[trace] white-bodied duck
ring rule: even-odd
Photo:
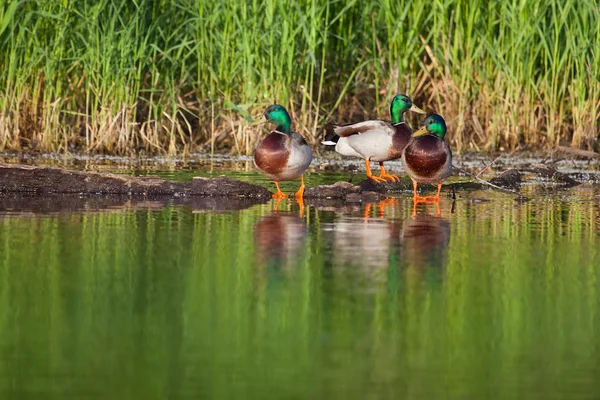
[[[380,120],[371,120],[348,125],[334,126],[335,137],[331,140],[323,141],[322,144],[329,145],[335,145],[335,151],[343,155],[363,158],[365,161],[367,177],[377,182],[385,182],[387,178],[392,181],[400,181],[396,175],[388,174],[385,170],[383,162],[400,158],[405,147],[411,138],[412,130],[403,118],[403,114],[408,111],[412,111],[425,114],[423,110],[413,104],[412,100],[407,95],[399,94],[394,97],[390,106],[391,122]],[[374,176],[370,171],[370,161],[380,162],[380,176]]]

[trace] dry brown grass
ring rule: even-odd
[[[184,154],[201,151],[228,151],[238,154],[250,154],[264,129],[248,126],[251,119],[260,117],[264,108],[276,101],[287,107],[294,120],[294,127],[316,147],[328,124],[350,122],[373,118],[388,118],[389,101],[397,93],[407,93],[419,106],[443,115],[449,126],[448,138],[456,152],[524,148],[545,149],[563,145],[598,151],[600,110],[600,65],[597,61],[600,41],[600,10],[593,1],[555,0],[524,3],[433,0],[423,4],[403,0],[374,2],[297,2],[289,0],[269,0],[257,3],[212,1],[130,2],[111,0],[67,0],[60,2],[22,2],[17,7],[0,5],[0,30],[0,82],[0,151],[77,152],[120,154]],[[409,122],[418,125],[417,115],[409,115]]]

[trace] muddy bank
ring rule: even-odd
[[[198,177],[186,182],[176,182],[154,177],[138,177],[106,173],[77,171],[53,167],[0,163],[0,193],[26,195],[32,198],[42,195],[78,195],[67,200],[62,200],[65,204],[74,202],[74,208],[79,207],[77,196],[88,199],[94,197],[113,196],[101,201],[116,202],[130,201],[135,198],[143,200],[154,199],[169,199],[204,198],[203,203],[199,200],[195,200],[197,209],[238,209],[248,207],[254,204],[267,202],[271,197],[271,192],[265,187],[227,177],[205,178]],[[562,173],[551,167],[544,165],[528,165],[527,167],[508,169],[486,181],[460,168],[455,168],[455,175],[467,177],[470,181],[445,184],[443,191],[452,195],[461,190],[478,190],[486,188],[496,188],[518,194],[522,184],[531,184],[551,186],[570,187],[583,183],[569,174]],[[361,203],[378,201],[389,196],[412,193],[412,182],[405,176],[398,183],[379,183],[366,179],[357,184],[341,181],[331,185],[324,185],[307,188],[305,192],[305,199],[332,199],[341,200],[347,203]],[[433,186],[421,185],[422,190],[434,190]],[[234,199],[248,199],[234,204]],[[179,202],[181,204],[194,203],[188,200]],[[34,200],[28,200],[27,204],[33,204]],[[14,207],[17,202],[6,207]]]
[[[226,209],[236,209],[250,205],[268,201],[272,195],[267,188],[227,177],[205,178],[199,177],[187,182],[175,182],[153,177],[138,177],[106,173],[77,171],[53,167],[0,163],[0,193],[5,194],[0,201],[5,203],[4,209],[19,207],[19,203],[23,202],[23,210],[50,207],[53,211],[55,207],[66,209],[77,209],[85,203],[102,207],[109,207],[113,204],[119,204],[132,198],[142,199],[183,198],[204,198],[205,206],[198,205],[199,200],[194,200],[197,208],[217,209],[222,206]],[[353,202],[377,201],[385,197],[386,187],[372,188],[368,184],[356,185],[346,182],[339,182],[333,185],[313,187],[306,190],[305,198],[333,198]],[[45,200],[35,199],[41,195],[63,205],[54,206]],[[19,200],[11,200],[6,194],[27,195]],[[235,199],[249,199],[246,201],[230,204]],[[89,197],[97,197],[93,202]],[[58,195],[77,195],[64,197]],[[205,199],[216,199],[211,202]]]
[[[388,183],[377,183],[370,179],[366,179],[356,184],[345,181],[341,181],[331,185],[321,185],[306,189],[305,194],[305,198],[322,200],[331,199],[338,200],[342,199],[349,203],[366,202],[372,202],[381,200],[391,195],[395,195],[412,193],[413,188],[410,179],[403,177],[400,182]],[[450,184],[446,184],[444,190],[448,191],[455,190],[479,190],[485,188],[485,184],[474,182],[457,182]],[[420,185],[419,187],[425,190],[435,191],[435,187],[431,185]]]
[[[74,171],[52,167],[43,167],[0,163],[0,193],[58,194],[117,195],[159,197],[163,196],[176,197],[194,196],[235,198],[240,197],[263,199],[267,199],[271,196],[268,190],[261,186],[248,183],[225,177],[207,178],[197,178],[187,182],[174,182],[156,178],[127,176],[108,173]]]
[[[540,164],[514,169],[507,169],[487,181],[461,168],[455,168],[455,176],[462,176],[472,179],[469,181],[445,183],[442,190],[442,196],[456,197],[456,193],[467,190],[480,190],[487,189],[498,190],[515,195],[517,200],[527,200],[528,198],[520,193],[521,185],[535,185],[550,188],[569,188],[585,183],[595,184],[595,182],[585,182],[575,179],[581,175],[575,174],[565,174],[552,167]],[[404,176],[400,182],[389,183],[379,183],[369,179],[365,179],[357,184],[353,184],[349,182],[338,182],[332,185],[317,186],[306,190],[305,195],[306,199],[328,200],[343,200],[347,203],[368,202],[374,202],[393,195],[412,193],[412,181]],[[427,191],[434,192],[436,188],[432,185],[419,185],[420,191]]]
[[[371,202],[380,200],[386,197],[386,190],[382,188],[379,190],[373,190],[365,189],[360,185],[355,185],[349,182],[341,181],[331,185],[321,185],[306,189],[305,194],[305,199],[328,199],[343,200],[349,203]]]

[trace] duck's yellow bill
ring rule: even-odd
[[[428,132],[426,127],[423,127],[418,130],[414,132],[413,132],[412,136],[415,137],[422,136],[428,133]]]
[[[422,114],[426,114],[426,112],[420,108],[413,104],[409,110],[410,111],[416,112]]]

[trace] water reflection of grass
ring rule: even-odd
[[[277,100],[294,111],[296,127],[312,141],[330,117],[346,122],[369,116],[387,116],[388,101],[395,92],[408,92],[423,106],[447,115],[453,144],[458,149],[513,147],[519,142],[554,145],[562,139],[584,147],[592,146],[597,134],[600,91],[600,65],[594,57],[600,39],[599,12],[596,2],[547,0],[541,2],[465,1],[301,2],[274,0],[264,2],[186,1],[114,1],[68,0],[59,2],[7,1],[0,8],[0,75],[0,149],[71,150],[73,146],[90,152],[129,153],[141,150],[153,153],[178,153],[214,147],[215,136],[226,132],[224,143],[239,153],[251,152],[258,132],[243,126],[249,112],[256,116],[265,105]]]
[[[101,397],[125,393],[135,397],[177,397],[182,396],[267,398],[275,392],[282,397],[345,398],[385,397],[389,394],[406,398],[430,398],[436,395],[455,398],[551,397],[555,393],[596,393],[597,353],[598,286],[600,207],[591,202],[549,204],[538,200],[519,205],[499,198],[489,203],[460,202],[454,215],[443,201],[443,219],[450,227],[450,240],[438,242],[442,263],[428,262],[427,255],[402,241],[403,233],[410,229],[411,203],[403,200],[386,209],[383,220],[373,213],[374,224],[389,224],[388,264],[381,267],[357,266],[334,252],[353,252],[332,237],[336,222],[347,223],[349,217],[310,209],[303,223],[293,214],[298,211],[288,203],[292,216],[275,230],[280,237],[269,238],[263,221],[273,218],[272,204],[225,214],[192,214],[178,207],[154,211],[62,214],[48,217],[0,217],[0,332],[3,337],[0,390],[11,398],[48,392],[67,397],[91,392]],[[270,253],[278,263],[265,263],[256,239],[273,246],[287,246],[290,242],[279,238],[302,236],[298,246]],[[419,215],[434,211],[420,208]]]

